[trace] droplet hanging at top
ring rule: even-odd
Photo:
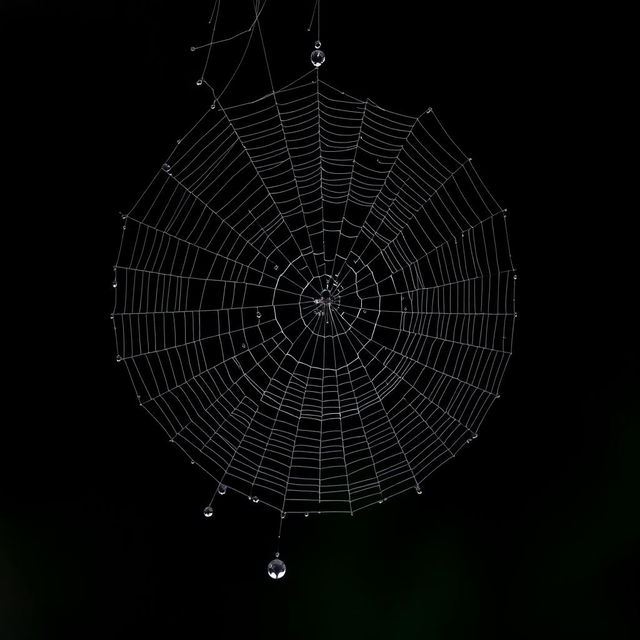
[[[286,566],[284,562],[278,558],[276,558],[269,563],[267,569],[268,575],[273,579],[280,579],[285,575],[286,571]]]
[[[313,65],[317,68],[321,66],[325,61],[326,56],[323,51],[319,49],[315,49],[311,54],[311,61]]]

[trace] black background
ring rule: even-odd
[[[419,3],[322,2],[323,78],[347,92],[410,115],[432,106],[501,204],[509,209],[513,254],[519,276],[517,340],[500,401],[493,407],[475,444],[431,476],[422,496],[407,494],[356,516],[286,520],[281,551],[289,569],[285,580],[271,581],[264,570],[273,553],[278,515],[233,494],[217,501],[216,518],[205,522],[200,513],[212,490],[210,481],[167,443],[165,435],[137,405],[125,371],[116,364],[111,322],[113,265],[121,232],[118,212],[129,208],[173,146],[210,102],[206,89],[195,86],[204,58],[188,46],[206,41],[210,2],[127,1],[104,3],[4,2],[2,12],[4,79],[3,160],[4,334],[6,390],[0,506],[0,634],[2,638],[203,637],[356,638],[631,638],[638,623],[638,578],[632,556],[638,541],[638,436],[637,267],[633,252],[632,209],[619,198],[626,165],[608,143],[622,139],[602,15],[564,14],[544,5],[508,9],[452,4],[420,10]],[[315,35],[306,31],[313,3],[272,1],[264,12],[263,28],[277,87],[306,72]],[[260,57],[250,55],[235,89],[258,97],[269,89]],[[244,2],[223,2],[220,35],[246,24]],[[222,53],[211,61],[213,73],[230,74],[235,58]]]

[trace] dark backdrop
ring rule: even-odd
[[[113,265],[120,234],[119,210],[128,210],[173,145],[210,101],[204,89],[195,86],[203,58],[188,47],[206,41],[210,1],[186,3],[151,0],[58,3],[14,0],[3,3],[3,159],[4,335],[3,481],[0,497],[0,635],[4,638],[140,637],[281,638],[630,638],[638,619],[638,580],[631,557],[638,540],[638,367],[634,304],[638,289],[630,220],[634,211],[618,199],[625,163],[606,145],[615,137],[619,112],[611,100],[616,89],[603,56],[603,16],[565,15],[541,4],[503,10],[483,6],[323,1],[324,79],[349,93],[413,115],[431,105],[509,214],[513,253],[519,276],[517,340],[500,401],[490,411],[477,442],[431,476],[420,498],[412,492],[351,518],[332,516],[286,521],[282,549],[288,576],[277,584],[266,577],[278,515],[231,494],[217,501],[216,518],[204,522],[200,511],[211,495],[212,484],[167,443],[164,433],[137,405],[125,371],[116,365],[111,322]],[[276,85],[284,84],[306,71],[314,36],[306,32],[313,2],[270,2],[263,25]],[[241,86],[258,96],[268,89],[264,68],[251,56]],[[238,1],[227,6],[227,34],[243,21]],[[211,68],[228,73],[233,61],[221,55]]]

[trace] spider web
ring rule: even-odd
[[[506,211],[493,199],[468,158],[451,139],[431,108],[416,118],[398,114],[335,89],[312,72],[284,88],[249,103],[209,109],[180,142],[127,216],[115,272],[116,300],[113,318],[119,360],[126,365],[140,402],[185,453],[218,483],[285,513],[354,512],[411,488],[419,491],[426,477],[477,436],[479,426],[496,397],[511,351],[515,315],[515,277],[506,229]]]

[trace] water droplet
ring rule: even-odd
[[[309,516],[309,513],[305,513],[304,516],[306,518],[310,517]]]
[[[195,46],[191,46],[190,49],[191,52],[194,52],[196,50]]]
[[[204,507],[203,514],[205,518],[211,518],[213,515],[214,511],[212,507],[210,506]]]
[[[422,494],[422,490],[421,487],[417,486],[416,487],[416,492],[419,496],[420,495]]]
[[[121,362],[123,360],[122,356],[118,355],[116,358],[117,362]]]
[[[244,343],[241,344],[242,348],[246,348],[246,344]]]
[[[195,462],[192,458],[190,461],[190,462],[192,465],[196,463]]]
[[[196,83],[197,86],[201,86],[203,84],[203,80],[202,79],[198,79]]]
[[[257,496],[253,496],[251,499],[253,503],[257,503],[259,502],[259,498]]]
[[[326,57],[323,51],[319,49],[315,49],[311,55],[311,61],[314,67],[319,68],[325,61]]]
[[[117,288],[117,282],[114,281],[112,284],[113,289],[114,288]]]
[[[166,172],[169,172],[171,168],[169,164],[165,163],[162,165],[162,169]]]
[[[314,45],[315,49],[320,49],[321,45],[321,42],[318,40],[317,40]]]
[[[257,311],[256,316],[257,318],[261,318],[262,316],[261,312],[259,311]]]
[[[274,269],[277,271],[279,269],[278,265],[274,265]]]
[[[285,575],[286,571],[286,566],[284,562],[278,558],[276,558],[269,563],[267,569],[268,574],[270,578],[275,579],[280,579]]]
[[[518,277],[517,274],[514,274],[513,279],[516,280],[517,280]]]
[[[223,484],[220,484],[218,488],[218,493],[221,495],[225,495],[227,491],[227,486]]]

